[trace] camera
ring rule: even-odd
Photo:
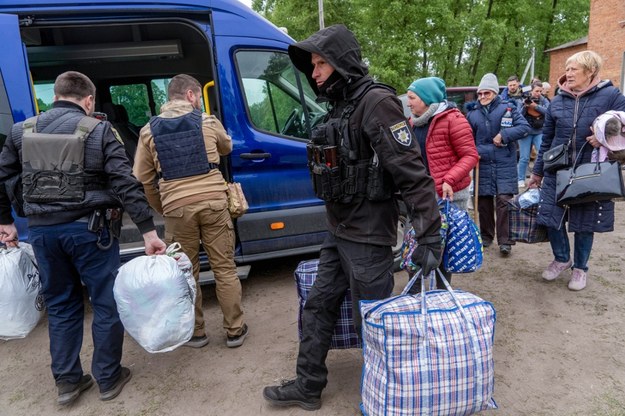
[[[534,103],[539,104],[540,100],[537,98],[533,98],[535,97],[527,96],[524,101],[525,105],[529,105],[533,102]]]

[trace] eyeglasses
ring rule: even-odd
[[[485,92],[478,92],[477,95],[479,97],[487,97],[493,94],[491,91],[487,91]]]

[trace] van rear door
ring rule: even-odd
[[[18,16],[0,14],[0,33],[2,33],[3,57],[0,61],[0,150],[12,126],[16,122],[21,121],[35,114],[34,101],[30,81],[28,76],[29,72],[23,44],[20,37]],[[27,240],[28,233],[26,219],[13,214],[17,228],[20,241]]]

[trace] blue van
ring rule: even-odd
[[[312,127],[323,118],[326,108],[316,103],[314,94],[306,80],[290,62],[286,49],[293,40],[284,32],[238,1],[220,0],[108,0],[104,2],[81,0],[3,0],[0,4],[0,27],[4,52],[0,62],[0,142],[4,141],[12,124],[45,110],[52,100],[52,86],[57,75],[68,70],[76,70],[89,76],[97,87],[96,110],[106,113],[123,138],[129,154],[133,155],[140,129],[166,100],[166,87],[170,78],[179,73],[191,74],[204,85],[204,110],[219,117],[233,140],[233,152],[222,164],[225,176],[242,184],[250,208],[247,214],[236,221],[237,240],[236,259],[238,263],[318,251],[326,232],[324,204],[312,194],[305,147]],[[133,224],[126,218],[121,240],[122,256],[125,260],[143,253],[142,239]],[[400,221],[397,252],[404,224]],[[25,234],[24,222],[20,220],[20,230]]]

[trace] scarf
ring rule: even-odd
[[[413,120],[413,125],[419,127],[423,126],[428,123],[431,118],[448,108],[447,101],[437,103],[432,103],[424,113]]]

